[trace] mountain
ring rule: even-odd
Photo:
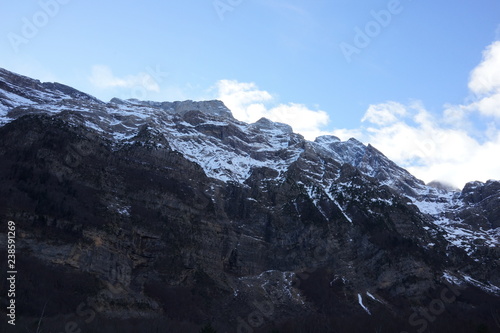
[[[494,332],[500,330],[500,247],[500,181],[470,182],[461,191],[434,184],[426,185],[383,155],[376,148],[353,139],[344,142],[333,136],[320,136],[313,142],[306,140],[289,126],[263,118],[251,125],[237,120],[221,101],[157,102],[113,99],[108,103],[60,83],[44,83],[0,68],[0,216],[3,227],[0,234],[1,262],[7,265],[7,220],[16,222],[16,327],[2,321],[2,332],[36,331],[39,323],[44,331],[139,332],[197,332],[208,322],[219,332]],[[1,311],[8,315],[8,299],[1,297]],[[4,296],[11,286],[4,278],[0,290]]]

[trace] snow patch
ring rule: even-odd
[[[358,302],[363,309],[370,315],[371,315],[371,313],[369,309],[363,304],[363,300],[361,294],[358,294]]]

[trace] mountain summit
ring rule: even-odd
[[[83,331],[103,332],[172,331],[197,332],[208,322],[220,332],[382,332],[417,332],[434,331],[473,332],[482,329],[497,330],[500,296],[499,242],[500,230],[500,181],[470,182],[461,191],[434,184],[427,185],[388,159],[376,148],[353,139],[344,142],[333,136],[320,136],[313,142],[294,132],[290,126],[264,119],[251,124],[238,121],[221,101],[159,102],[113,99],[108,103],[60,83],[45,83],[0,69],[0,220],[16,222],[19,273],[17,296],[18,312],[28,329],[34,329],[42,311],[45,330],[62,331],[69,320]],[[1,249],[7,249],[6,234],[0,234]]]

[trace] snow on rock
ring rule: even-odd
[[[499,295],[500,295],[500,288],[490,283],[486,284],[479,281],[467,275],[464,275],[463,277],[465,281],[472,285],[492,294]]]
[[[378,299],[369,292],[367,290],[366,295],[369,297],[373,300],[383,304],[385,303],[383,302],[382,301]]]
[[[363,300],[361,294],[358,294],[358,302],[361,307],[370,315],[371,315],[371,313],[369,309],[363,304]]]
[[[246,276],[238,279],[242,284],[240,289],[249,288],[252,290],[259,290],[271,300],[275,304],[279,304],[284,301],[287,300],[297,304],[304,304],[304,301],[298,289],[294,287],[293,281],[295,277],[295,273],[291,272],[274,270],[267,270],[255,276]]]
[[[460,217],[460,212],[471,205],[464,201],[460,191],[454,190],[449,191],[441,190],[428,186],[425,186],[420,189],[415,196],[407,196],[415,206],[417,206],[421,213],[432,218],[435,224],[444,234],[445,239],[449,241],[450,245],[463,249],[469,255],[473,255],[477,249],[478,245],[494,248],[500,246],[500,228],[496,228],[484,230],[483,228],[476,228],[464,222]]]
[[[483,290],[491,294],[500,295],[500,287],[494,285],[489,282],[485,283],[479,281],[466,274],[460,272],[456,273],[452,273],[446,270],[443,274],[443,279],[450,283],[458,286],[462,286],[465,284],[467,284]]]
[[[454,274],[450,272],[446,271],[444,271],[443,274],[443,279],[444,279],[450,283],[457,285],[460,285],[464,282]]]
[[[301,155],[302,149],[290,141],[295,134],[289,132],[281,126],[272,127],[268,126],[263,130],[260,126],[230,120],[222,121],[208,118],[195,126],[191,125],[186,126],[182,123],[176,122],[174,126],[169,126],[172,130],[166,131],[166,135],[173,148],[183,153],[185,157],[200,165],[208,176],[224,181],[232,181],[243,183],[251,174],[253,168],[266,167],[274,169],[280,174],[286,171],[290,165]],[[213,135],[213,133],[231,132],[235,133],[222,138]],[[248,136],[250,140],[241,140],[243,136]],[[281,156],[280,152],[287,149]],[[265,130],[265,135],[261,132]]]

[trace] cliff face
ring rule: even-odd
[[[382,153],[353,139],[343,142],[334,137],[320,137],[314,142],[307,141],[286,125],[263,119],[252,125],[236,121],[220,101],[161,103],[114,99],[108,104],[64,85],[43,83],[2,70],[0,91],[2,126],[0,130],[0,216],[3,226],[9,220],[16,221],[18,258],[18,313],[25,326],[34,329],[44,308],[44,327],[49,331],[63,331],[67,322],[75,322],[82,331],[108,332],[169,331],[197,332],[202,325],[211,321],[220,332],[267,332],[275,328],[287,332],[366,332],[366,326],[386,332],[438,330],[448,326],[456,332],[470,332],[482,327],[496,330],[497,310],[500,304],[499,233],[500,182],[470,183],[461,192],[427,186],[386,158]],[[7,249],[4,227],[0,239],[0,250]]]

